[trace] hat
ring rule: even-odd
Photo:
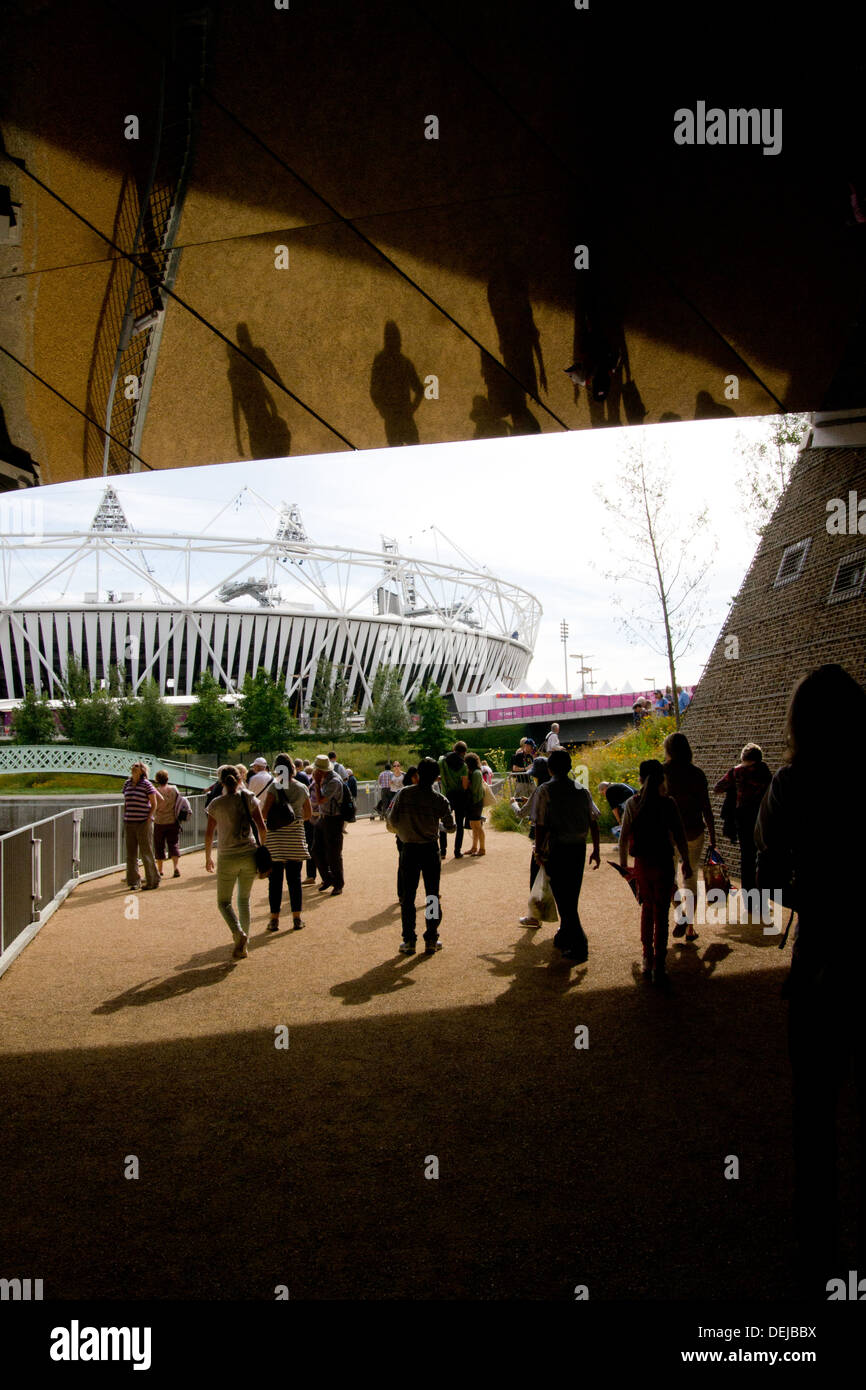
[[[316,756],[313,765],[315,769],[326,771],[331,771],[331,765],[330,760],[327,755],[323,753]]]
[[[261,769],[267,769],[267,760],[263,757],[257,757],[252,764],[252,770]]]

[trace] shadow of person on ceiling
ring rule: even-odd
[[[736,418],[736,412],[724,405],[715,401],[709,391],[704,390],[697,392],[694,420],[709,419]]]
[[[39,466],[29,453],[13,443],[8,432],[3,409],[0,405],[0,491],[4,491],[39,485],[41,480]]]
[[[383,349],[375,356],[371,370],[370,395],[374,405],[384,421],[388,446],[414,445],[420,443],[415,414],[424,396],[424,390],[416,369],[411,360],[401,352],[401,333],[396,323],[390,320],[385,324]]]
[[[231,345],[227,349],[229,362],[228,379],[232,394],[232,411],[234,432],[239,457],[246,457],[241,436],[240,420],[243,413],[249,441],[249,456],[254,459],[287,457],[291,450],[291,433],[288,425],[278,412],[274,398],[260,372],[265,371],[282,386],[282,379],[264,349],[253,344],[246,323],[238,323],[236,333],[238,345],[246,356],[242,356]]]
[[[487,298],[497,331],[501,358],[506,371],[488,354],[482,352],[482,374],[488,387],[488,398],[496,418],[511,416],[513,434],[540,433],[541,427],[527,405],[527,396],[538,399],[540,390],[547,391],[548,387],[538,327],[535,322],[526,274],[514,263],[507,263],[488,281]]]

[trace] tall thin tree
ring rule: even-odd
[[[673,504],[673,485],[668,458],[663,454],[649,458],[643,442],[630,447],[622,458],[622,474],[617,495],[610,496],[598,485],[594,491],[617,523],[616,535],[603,534],[620,555],[620,565],[604,576],[613,582],[612,601],[629,615],[616,620],[631,641],[650,648],[666,658],[677,726],[680,722],[676,662],[690,650],[698,632],[708,625],[701,620],[705,583],[716,546],[708,534],[709,516],[707,508],[686,519]],[[636,603],[632,584],[646,593],[642,602]]]

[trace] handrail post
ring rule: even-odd
[[[42,840],[31,832],[31,896],[32,900],[31,921],[36,921],[40,915],[37,905],[42,895]]]

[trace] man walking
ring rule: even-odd
[[[562,746],[559,737],[559,723],[555,722],[551,724],[550,729],[543,742],[541,750],[542,754],[547,756],[556,749]]]
[[[418,765],[418,783],[404,785],[391,804],[387,818],[389,826],[397,835],[402,844],[400,859],[402,942],[398,950],[405,955],[415,954],[417,937],[415,899],[419,878],[423,877],[425,897],[425,954],[434,954],[440,947],[438,931],[442,916],[439,892],[441,867],[438,840],[440,820],[447,830],[456,830],[450,804],[433,786],[439,774],[439,765],[431,758],[423,758]]]
[[[579,917],[578,902],[586,861],[586,838],[588,833],[592,835],[593,851],[589,861],[595,870],[600,862],[600,845],[598,825],[598,810],[588,791],[570,780],[571,758],[567,750],[560,748],[550,755],[547,766],[552,779],[539,787],[536,800],[536,858],[545,865],[560,918],[560,926],[554,937],[554,944],[568,961],[579,964],[588,960],[588,942]]]
[[[315,827],[313,852],[316,864],[322,879],[319,892],[332,888],[332,897],[342,894],[344,883],[342,845],[344,825],[341,812],[343,789],[343,781],[333,772],[328,754],[318,754],[314,761],[313,782],[309,790]]]
[[[258,757],[252,763],[247,784],[248,790],[257,797],[268,787],[273,779],[269,770],[267,760],[263,757]]]

